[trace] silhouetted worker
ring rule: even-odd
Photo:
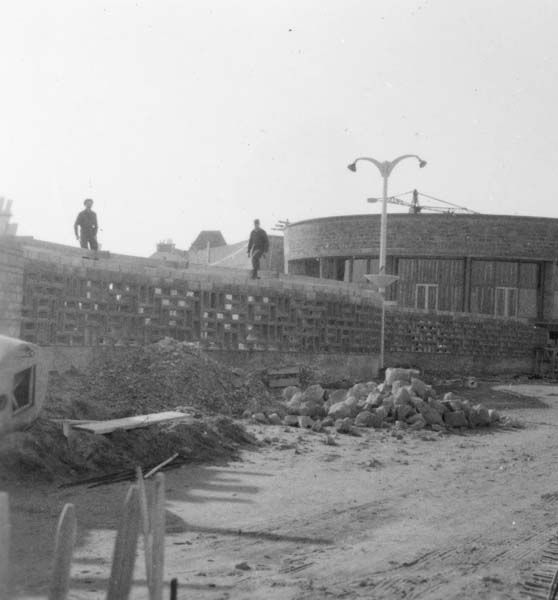
[[[251,279],[259,279],[258,275],[257,275],[260,268],[260,258],[269,250],[269,240],[266,232],[260,226],[260,222],[257,218],[254,222],[254,228],[250,235],[248,246],[248,256],[251,256],[252,260],[252,270]]]
[[[81,248],[96,250],[98,249],[97,236],[98,226],[96,213],[90,209],[93,204],[93,200],[89,199],[84,200],[85,209],[79,213],[74,224],[74,230],[76,237],[80,242]],[[78,226],[80,230],[78,235]]]

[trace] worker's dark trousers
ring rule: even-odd
[[[251,275],[252,279],[256,279],[257,277],[258,271],[260,268],[260,259],[263,254],[263,250],[254,250],[252,254],[252,271]]]
[[[80,246],[85,249],[89,248],[92,250],[98,250],[98,245],[96,237],[96,232],[88,231],[81,230],[80,235]]]

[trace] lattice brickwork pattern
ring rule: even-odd
[[[204,279],[197,280],[190,276],[165,278],[129,272],[78,267],[28,259],[25,266],[21,336],[27,340],[42,344],[68,345],[127,344],[146,344],[168,336],[187,341],[198,341],[210,347],[233,349],[275,349],[295,351],[376,353],[379,348],[380,308],[364,294],[344,297],[338,293],[315,290],[312,286],[293,288],[278,280],[251,286]]]

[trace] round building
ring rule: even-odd
[[[551,331],[558,330],[558,280],[555,270],[558,257],[558,219],[515,216],[471,214],[392,214],[388,215],[386,272],[400,277],[386,294],[387,299],[405,307],[428,311],[468,312],[514,318],[524,318],[545,326]],[[312,219],[291,224],[285,232],[285,259],[289,273],[358,283],[365,282],[364,274],[378,272],[381,215],[351,215]]]

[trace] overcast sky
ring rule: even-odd
[[[101,228],[99,238],[104,250],[148,256],[161,239],[172,238],[179,248],[187,248],[201,229],[220,229],[229,243],[245,239],[256,216],[268,231],[278,219],[298,220],[329,215],[364,213],[379,210],[364,200],[381,194],[381,178],[372,164],[352,173],[345,166],[357,156],[367,155],[383,160],[414,152],[429,160],[425,170],[412,161],[402,162],[390,179],[390,192],[396,194],[413,188],[481,212],[558,217],[557,169],[558,163],[558,2],[554,0],[199,0],[103,1],[99,0],[1,1],[0,7],[0,194],[11,199],[20,234],[75,245],[71,227],[85,197],[93,197]]]

